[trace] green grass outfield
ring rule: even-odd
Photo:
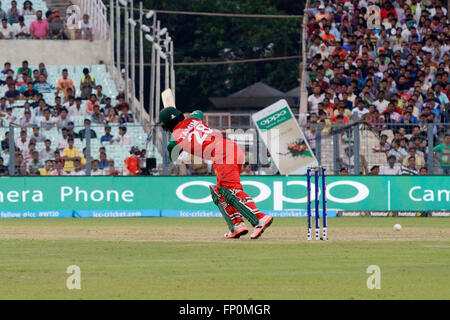
[[[450,299],[450,218],[367,218],[329,218],[329,242],[306,241],[306,220],[297,218],[278,218],[260,240],[250,240],[248,234],[244,239],[234,240],[221,239],[225,229],[225,223],[219,218],[174,219],[170,218],[74,219],[8,219],[0,221],[0,299],[393,299]],[[81,269],[81,290],[67,290],[66,285],[68,265],[78,265]],[[381,269],[381,290],[369,290],[365,284],[370,275],[365,272],[369,265],[378,265]],[[404,228],[399,232],[392,230],[394,223],[400,223]]]

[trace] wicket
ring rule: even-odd
[[[325,179],[326,175],[326,169],[323,167],[312,167],[307,169],[307,213],[308,225],[307,240],[312,240],[312,221],[311,198],[311,172],[314,171],[314,188],[315,214],[315,240],[328,240],[327,231],[327,225],[326,202],[326,183]],[[322,214],[323,218],[322,227],[322,237],[320,237],[320,205],[319,192],[320,174],[322,177]]]

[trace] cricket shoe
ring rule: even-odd
[[[246,226],[243,222],[240,222],[233,226],[234,230],[234,232],[229,232],[224,235],[225,238],[230,239],[235,239],[240,238],[240,236],[246,235],[248,232],[248,230]]]
[[[267,215],[265,216],[259,220],[259,222],[257,226],[256,225],[253,232],[251,235],[251,239],[258,239],[262,234],[265,230],[267,228],[272,224],[273,220],[274,219],[270,216]]]

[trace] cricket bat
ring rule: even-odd
[[[176,107],[175,102],[175,98],[171,89],[170,88],[165,90],[161,93],[161,96],[164,108],[171,107],[177,108]]]

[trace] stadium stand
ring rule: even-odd
[[[438,0],[387,1],[313,0],[305,11],[305,26],[307,30],[307,53],[308,125],[322,124],[321,153],[322,164],[337,172],[343,167],[352,174],[354,169],[353,149],[357,144],[360,156],[360,171],[354,174],[370,174],[372,167],[387,167],[387,155],[396,155],[396,168],[407,167],[410,149],[416,160],[416,170],[397,170],[411,174],[419,171],[418,163],[432,169],[435,174],[447,174],[450,163],[436,161],[432,148],[442,143],[449,132],[450,99],[450,35],[447,9],[443,2]],[[381,135],[386,135],[388,143],[386,148],[379,150]],[[352,130],[359,130],[359,142],[354,142]],[[446,146],[444,154],[448,162],[450,149]],[[316,134],[307,133],[311,140],[316,140]],[[336,125],[349,130],[329,129]],[[369,5],[377,5],[380,10],[370,9]],[[359,123],[359,127],[353,127],[354,123]]]
[[[73,132],[77,133],[84,128],[84,122],[86,118],[92,121],[92,129],[96,134],[96,138],[91,138],[92,159],[100,159],[99,148],[104,145],[108,160],[112,159],[122,175],[124,162],[129,155],[130,149],[134,146],[146,150],[148,158],[155,158],[158,165],[162,164],[162,157],[151,142],[147,140],[148,135],[138,121],[130,122],[125,122],[118,117],[111,119],[104,120],[99,124],[94,123],[93,115],[71,115],[69,111],[68,119],[74,124]],[[72,66],[68,65],[60,66],[44,66],[48,75],[47,81],[52,87],[51,92],[42,94],[42,98],[52,114],[50,118],[51,122],[57,124],[61,110],[55,109],[56,86],[63,70],[67,69],[75,85],[77,98],[81,93],[80,86],[84,68],[88,68],[95,80],[96,85],[101,85],[105,101],[107,97],[111,98],[112,109],[120,116],[121,112],[117,106],[120,97],[115,84],[110,75],[106,70],[105,65],[79,66]],[[37,102],[40,98],[36,95],[26,99],[5,99],[4,106],[0,106],[0,117],[2,125],[0,129],[0,136],[4,141],[5,133],[10,130],[9,126],[11,122],[20,125],[24,115],[24,105]],[[51,149],[54,150],[62,136],[61,132],[63,125],[58,128],[55,124],[50,130],[45,130],[45,118],[40,114],[39,107],[31,108],[32,116],[31,124],[40,127],[41,134],[51,141]],[[118,137],[120,126],[126,126],[127,132],[131,139],[122,143],[99,142],[105,133],[105,125],[111,126],[111,135]],[[5,88],[8,81],[4,69],[0,78],[2,85],[0,92],[0,98],[5,98],[7,88]],[[75,136],[74,145],[80,153],[86,146],[86,139],[80,139]],[[6,165],[9,161],[9,153],[2,149],[2,157]],[[36,148],[38,152],[44,149],[44,141],[36,142]],[[14,131],[16,139],[20,136],[23,127],[16,127]],[[26,128],[28,139],[32,138],[33,126]],[[81,105],[81,110],[86,111],[87,100],[82,100]],[[15,76],[20,66],[12,66]],[[39,66],[29,66],[29,70],[37,70]],[[7,112],[8,105],[12,108],[10,117]],[[106,104],[102,103],[99,108],[104,111]],[[62,99],[61,104],[65,103],[63,94],[58,94]],[[23,97],[23,88],[18,87],[19,91]],[[70,124],[63,126],[70,128]],[[46,164],[41,162],[42,167]],[[12,122],[12,117],[16,118]]]

